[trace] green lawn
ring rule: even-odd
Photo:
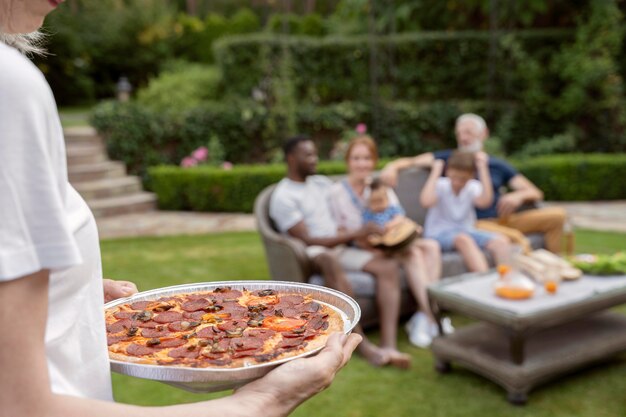
[[[64,128],[67,127],[88,126],[90,121],[88,121],[92,106],[84,105],[86,106],[63,107],[59,108],[59,113],[62,125]]]
[[[433,362],[429,351],[415,348],[409,344],[404,332],[399,333],[399,347],[413,356],[413,368],[407,372],[390,368],[374,369],[358,357],[354,357],[329,389],[306,403],[295,412],[293,416],[338,417],[414,417],[419,416],[438,417],[474,416],[593,417],[614,417],[626,415],[626,353],[605,364],[582,371],[542,387],[531,393],[529,404],[525,407],[513,407],[506,402],[503,389],[490,382],[456,366],[451,374],[439,375],[433,369]],[[236,279],[268,279],[268,272],[260,239],[256,233],[229,233],[198,236],[114,240],[102,242],[104,272],[106,277],[136,281],[141,290],[184,283]],[[196,401],[223,396],[229,393],[205,395],[193,394],[159,383],[114,374],[114,393],[117,401],[134,404],[161,405]],[[587,231],[576,231],[577,252],[611,252],[626,249],[626,234],[603,233]],[[626,314],[626,305],[618,309]],[[375,339],[378,335],[373,331],[370,335]]]

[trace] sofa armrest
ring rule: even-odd
[[[287,236],[279,235],[272,236],[262,235],[267,260],[270,272],[271,278],[275,280],[303,282],[307,282],[312,272],[312,265],[306,253],[304,243],[296,239]]]
[[[261,236],[265,251],[270,273],[272,279],[276,280],[306,282],[310,276],[313,268],[311,263],[306,253],[304,243],[296,239],[277,232],[275,226],[269,216],[269,207],[271,195],[274,189],[275,185],[267,186],[256,198],[254,206],[254,212],[258,230]]]

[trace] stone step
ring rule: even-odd
[[[64,128],[64,134],[66,146],[73,144],[85,144],[89,143],[102,145],[102,139],[98,136],[97,132],[93,127],[87,126],[81,126],[77,127],[70,127]]]
[[[68,165],[86,165],[104,161],[108,159],[106,152],[101,144],[85,143],[87,144],[75,144],[67,145],[66,150]]]
[[[142,191],[142,185],[140,179],[135,176],[124,176],[117,178],[106,178],[99,180],[79,183],[75,184],[75,188],[85,200],[92,200],[112,197],[116,197],[124,195],[133,194]]]
[[[91,200],[86,201],[96,218],[108,217],[123,214],[143,212],[155,210],[157,199],[155,194],[146,192],[140,192],[129,195]]]
[[[118,178],[126,175],[126,169],[123,163],[116,161],[103,161],[98,163],[75,165],[68,166],[68,175],[70,183],[76,186],[78,183],[99,180],[107,178]]]

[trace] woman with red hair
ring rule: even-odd
[[[370,190],[369,186],[378,158],[377,146],[372,138],[366,135],[359,135],[350,142],[345,153],[345,159],[349,173],[345,179],[334,184],[331,193],[331,204],[333,215],[339,227],[345,231],[350,231],[358,229],[363,226],[363,213],[366,209]],[[407,330],[411,343],[419,347],[428,347],[438,331],[434,317],[428,303],[427,286],[439,280],[441,273],[441,251],[437,241],[430,239],[417,239],[407,251],[398,257],[398,266],[404,270],[410,288],[419,305],[419,309],[407,324]],[[391,331],[381,328],[381,337],[383,345],[395,346],[396,330]],[[400,205],[399,200],[391,188],[387,188],[389,205]],[[444,331],[449,332],[453,331],[449,319],[444,319]],[[357,242],[362,247],[368,248],[367,242]],[[370,246],[369,250],[377,250]]]

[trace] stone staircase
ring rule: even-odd
[[[121,162],[109,160],[102,140],[92,127],[71,127],[64,130],[65,135],[69,181],[84,198],[97,219],[123,214],[148,212],[156,209],[156,195],[143,191],[141,182],[138,177],[126,175],[126,166]]]

